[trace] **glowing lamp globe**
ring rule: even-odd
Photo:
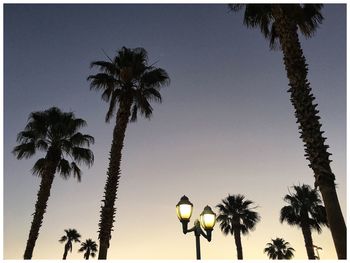
[[[203,211],[200,215],[200,221],[202,228],[208,231],[213,230],[214,224],[215,226],[216,219],[216,215],[209,206],[206,206]]]
[[[193,208],[193,204],[189,201],[188,197],[184,196],[180,199],[180,200],[176,206],[176,210],[177,214],[178,217],[181,222],[186,222],[190,221],[190,216],[191,218]]]

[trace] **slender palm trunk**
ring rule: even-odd
[[[121,161],[123,144],[126,130],[129,120],[131,112],[131,108],[132,100],[126,100],[121,102],[118,111],[116,121],[116,125],[113,132],[113,137],[112,144],[110,152],[109,165],[107,173],[107,179],[105,187],[104,198],[104,204],[101,208],[101,212],[99,226],[99,238],[100,242],[99,247],[99,252],[98,259],[107,259],[107,251],[109,247],[109,241],[111,238],[111,233],[113,225],[115,212],[114,204],[116,199],[119,182],[120,174],[120,165]]]
[[[327,152],[328,145],[325,144],[325,138],[322,136],[321,125],[319,121],[320,117],[317,115],[318,111],[316,110],[317,104],[312,103],[315,98],[311,92],[310,84],[307,79],[307,73],[308,71],[306,61],[302,51],[297,32],[297,26],[291,23],[291,20],[286,17],[279,5],[273,5],[273,14],[276,21],[279,37],[284,56],[283,59],[289,81],[290,89],[287,91],[291,93],[291,101],[295,109],[295,113],[301,134],[300,138],[303,140],[306,154],[305,155],[310,162],[309,167],[313,170],[315,178],[315,187],[319,187],[324,203],[330,228],[337,253],[339,259],[346,259],[346,226],[339,203],[335,187],[335,177],[331,170],[329,157],[330,153]]]
[[[67,256],[70,246],[69,245],[69,240],[65,245],[63,257],[63,258],[61,259],[66,260]]]
[[[242,244],[241,241],[240,230],[239,228],[235,228],[234,231],[234,237],[236,246],[237,254],[237,259],[242,260],[243,258]]]
[[[307,251],[308,259],[312,259],[315,260],[315,255],[314,253],[313,242],[310,228],[311,227],[307,225],[303,225],[301,226],[304,239],[306,250]]]
[[[47,160],[52,160],[45,171],[41,176],[41,181],[39,190],[37,196],[37,201],[35,205],[35,211],[28,238],[24,255],[24,259],[31,259],[35,245],[37,239],[39,234],[39,230],[42,224],[44,213],[46,212],[47,202],[50,196],[50,192],[59,158],[59,153],[52,151],[54,150],[49,150],[46,156]]]
[[[88,248],[85,254],[85,259],[88,260],[89,260],[90,253],[90,249]]]

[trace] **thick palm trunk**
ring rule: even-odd
[[[129,120],[131,112],[131,108],[132,100],[125,100],[120,103],[119,109],[117,115],[116,121],[116,125],[113,132],[113,137],[111,149],[110,154],[110,160],[108,169],[107,174],[107,179],[105,187],[104,198],[104,204],[101,208],[101,212],[99,226],[99,238],[100,242],[98,259],[107,259],[107,252],[109,245],[109,241],[111,238],[111,233],[113,225],[115,212],[114,204],[116,199],[117,191],[119,183],[120,173],[120,165],[121,161],[123,144],[126,130]]]
[[[46,157],[47,159],[52,160],[49,165],[45,171],[41,176],[41,181],[39,190],[37,196],[37,201],[35,205],[35,211],[28,238],[24,255],[24,259],[31,259],[35,245],[37,239],[39,234],[39,230],[42,224],[44,213],[46,212],[47,202],[50,196],[50,192],[54,177],[59,158],[59,153],[54,153],[53,151],[49,151]]]
[[[273,14],[276,21],[277,29],[284,57],[284,62],[289,82],[290,89],[287,91],[291,93],[291,101],[295,109],[295,115],[299,124],[299,128],[306,152],[305,156],[310,162],[309,167],[313,170],[315,178],[315,186],[319,188],[326,208],[327,218],[337,253],[339,259],[346,259],[346,226],[339,203],[335,187],[335,177],[330,167],[329,153],[327,151],[328,145],[325,145],[325,138],[322,136],[321,125],[319,121],[320,117],[317,115],[318,111],[316,110],[317,104],[313,104],[314,98],[307,77],[308,70],[305,58],[302,51],[297,32],[297,26],[291,23],[290,19],[284,15],[282,10],[279,5],[273,5]]]
[[[302,227],[302,231],[304,239],[305,245],[307,251],[308,259],[313,259],[314,261],[315,257],[313,245],[313,242],[310,227],[307,225],[303,225]]]
[[[237,258],[238,260],[242,260],[243,258],[242,244],[241,241],[240,230],[239,228],[235,228],[234,231],[234,237],[236,246],[237,254]]]

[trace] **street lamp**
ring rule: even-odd
[[[198,260],[201,259],[200,246],[200,237],[201,235],[205,238],[210,242],[211,240],[211,234],[216,221],[216,215],[209,206],[206,206],[203,211],[200,215],[200,220],[194,220],[194,227],[188,229],[188,224],[190,220],[191,214],[192,216],[193,205],[185,195],[180,200],[176,206],[177,215],[179,219],[182,224],[183,233],[186,234],[190,232],[194,232],[196,239],[196,255]],[[201,229],[204,228],[205,232]]]

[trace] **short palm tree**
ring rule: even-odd
[[[287,242],[282,238],[277,238],[275,239],[271,239],[272,243],[267,243],[265,248],[264,251],[269,257],[269,259],[279,259],[277,260],[286,259],[290,259],[295,256],[293,252],[296,251],[291,247],[290,246],[289,242]]]
[[[99,238],[100,242],[98,259],[106,259],[115,215],[115,203],[120,176],[120,165],[125,134],[128,123],[136,120],[138,112],[147,118],[151,117],[153,110],[150,101],[161,102],[161,98],[160,89],[169,83],[169,77],[165,70],[148,65],[147,51],[142,48],[131,49],[123,47],[118,52],[113,60],[105,61],[96,61],[91,63],[91,67],[98,67],[100,73],[87,77],[91,84],[91,88],[102,92],[102,100],[109,102],[109,108],[106,115],[106,122],[110,121],[117,107],[116,120],[110,153],[106,184],[104,190],[104,199],[101,208],[101,212],[99,226]]]
[[[283,207],[280,212],[280,219],[281,223],[286,222],[290,225],[299,227],[302,231],[304,237],[305,245],[309,259],[315,259],[314,248],[312,239],[311,230],[315,230],[320,234],[322,230],[321,226],[327,226],[327,222],[326,211],[323,205],[319,195],[316,189],[311,189],[311,187],[305,184],[301,186],[293,186],[295,193],[286,195],[283,200],[289,204],[289,205]]]
[[[256,208],[250,206],[254,203],[249,200],[245,200],[245,196],[239,194],[237,195],[228,195],[221,203],[216,206],[219,210],[219,214],[217,220],[220,224],[221,231],[226,235],[230,234],[234,236],[236,246],[237,254],[237,259],[243,259],[243,253],[241,239],[241,234],[246,235],[255,228],[256,224],[260,221],[260,217],[257,212],[252,210]]]
[[[84,252],[85,250],[84,257],[87,261],[88,260],[90,256],[90,255],[94,258],[96,254],[97,250],[97,244],[91,239],[86,239],[86,241],[81,243],[81,248],[77,251],[80,252]]]
[[[28,158],[32,157],[39,151],[46,153],[45,157],[37,160],[32,169],[32,173],[41,177],[41,182],[37,197],[37,201],[35,207],[35,211],[24,255],[24,259],[31,259],[36,241],[38,237],[44,214],[45,213],[52,183],[56,172],[66,179],[72,174],[80,181],[81,179],[81,171],[77,164],[83,163],[89,166],[92,165],[94,158],[92,151],[85,147],[89,147],[91,143],[94,143],[94,137],[80,133],[79,129],[87,125],[83,119],[76,118],[72,112],[66,113],[55,107],[53,107],[45,111],[40,111],[31,113],[28,120],[28,123],[23,131],[18,134],[17,140],[20,144],[15,147],[13,151],[17,159]],[[74,160],[69,163],[68,158]]]
[[[59,242],[62,242],[60,243],[66,242],[65,244],[63,258],[61,259],[66,260],[68,252],[68,251],[72,252],[72,242],[80,242],[80,239],[79,239],[81,236],[77,231],[76,229],[70,229],[66,230],[66,229],[64,230],[66,234],[60,238]]]
[[[231,10],[238,11],[245,5],[244,20],[244,24],[248,27],[258,27],[264,35],[270,42],[270,47],[276,47],[276,40],[278,40],[283,53],[283,58],[285,67],[289,81],[291,100],[295,110],[295,116],[299,125],[300,133],[305,146],[306,157],[310,162],[309,166],[313,170],[315,179],[315,186],[320,189],[327,213],[328,221],[337,253],[339,259],[346,259],[346,226],[339,203],[336,191],[335,182],[335,177],[331,169],[329,156],[332,155],[327,151],[328,145],[325,144],[325,138],[321,129],[320,118],[318,115],[317,104],[314,103],[315,98],[313,94],[309,83],[307,79],[308,68],[299,39],[298,31],[307,37],[312,36],[323,19],[321,12],[323,5],[319,4],[230,4]]]

